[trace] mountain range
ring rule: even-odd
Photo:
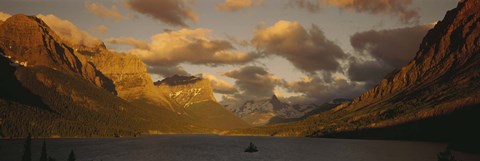
[[[95,48],[75,47],[65,42],[40,19],[35,17],[21,14],[10,17],[0,25],[0,64],[1,68],[0,91],[0,137],[23,137],[30,133],[34,136],[41,137],[80,137],[109,136],[168,133],[209,133],[216,130],[247,127],[248,125],[217,103],[213,96],[209,80],[200,78],[195,81],[182,84],[169,84],[162,83],[155,85],[146,70],[145,64],[135,56],[108,51],[102,43]]]
[[[443,20],[436,23],[435,27],[429,31],[421,43],[414,59],[405,66],[388,74],[381,82],[358,97],[352,100],[339,99],[322,105],[292,105],[282,102],[275,95],[268,99],[246,101],[238,106],[222,107],[215,99],[208,79],[195,76],[173,76],[157,82],[153,82],[146,70],[146,66],[137,56],[109,51],[102,42],[93,48],[72,45],[64,41],[51,30],[41,19],[21,14],[10,17],[4,22],[0,22],[0,134],[1,138],[16,137],[24,137],[29,133],[37,137],[91,137],[132,136],[140,134],[185,133],[212,133],[228,135],[309,136],[318,137],[385,139],[397,139],[447,141],[457,147],[471,149],[480,143],[480,132],[475,127],[475,123],[479,122],[480,106],[480,10],[480,2],[476,0],[462,0],[455,9],[448,11]]]
[[[319,105],[313,103],[311,104],[290,104],[283,102],[275,95],[267,99],[251,100],[245,101],[238,105],[229,105],[225,107],[246,122],[254,126],[259,126],[263,125],[281,123],[297,121],[308,116],[320,113],[328,110],[344,102],[349,101],[346,99],[335,99],[329,102]]]

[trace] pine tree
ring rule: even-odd
[[[69,155],[68,160],[69,161],[75,161],[76,160],[75,155],[73,150],[72,149]]]
[[[32,161],[31,156],[31,136],[29,133],[25,141],[24,148],[24,152],[22,157],[22,161]]]
[[[42,150],[40,158],[40,161],[48,161],[47,158],[46,146],[46,142],[44,141],[43,140]]]

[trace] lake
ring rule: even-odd
[[[106,138],[72,139],[46,139],[48,154],[60,161],[66,161],[71,148],[75,152],[78,161],[162,161],[278,161],[436,161],[436,155],[445,149],[447,144],[423,142],[368,140],[329,139],[319,138],[277,137],[250,137],[203,135],[161,135],[159,136],[145,136],[134,138]],[[0,140],[0,161],[20,161],[22,156],[24,140]],[[480,161],[480,156],[459,152],[453,152],[458,159],[464,161]],[[33,160],[38,160],[40,155],[42,140],[33,140],[32,151]],[[258,147],[259,153],[247,153],[243,152],[251,141]]]

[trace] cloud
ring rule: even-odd
[[[311,12],[316,12],[320,10],[322,6],[333,6],[338,8],[342,10],[350,11],[354,11],[360,13],[367,13],[377,15],[389,15],[394,16],[399,18],[401,22],[406,23],[418,23],[420,17],[418,11],[414,9],[409,8],[412,4],[412,0],[319,0],[315,1],[307,0],[291,0],[289,4],[291,6],[302,8],[306,9]]]
[[[138,49],[145,50],[149,50],[150,47],[149,46],[147,43],[141,40],[136,39],[132,37],[122,37],[118,38],[107,38],[105,41],[109,43],[116,44],[123,44],[132,46]]]
[[[234,46],[228,41],[215,39],[210,36],[211,30],[199,28],[201,29],[184,29],[162,33],[152,36],[151,41],[148,43],[149,49],[136,48],[130,51],[132,53],[140,57],[143,61],[152,66],[175,66],[181,63],[187,63],[199,65],[206,65],[213,66],[225,64],[242,64],[250,62],[258,57],[258,54],[254,54],[238,51],[236,51]]]
[[[284,81],[270,73],[261,67],[255,66],[247,66],[240,69],[226,72],[222,75],[232,78],[236,80],[234,85],[239,88],[240,92],[237,98],[241,97],[245,100],[247,100],[271,97],[274,93],[275,87]]]
[[[326,38],[321,30],[313,24],[312,28],[308,31],[297,22],[283,21],[279,21],[271,27],[260,27],[254,34],[251,44],[258,49],[268,54],[278,55],[287,59],[297,68],[305,72],[326,71],[334,71],[339,70],[340,66],[338,59],[344,58],[346,56],[342,49],[334,43]]]
[[[127,19],[127,17],[122,15],[118,10],[118,8],[114,5],[110,8],[106,7],[99,3],[90,2],[86,2],[85,1],[84,6],[87,10],[91,12],[97,16],[101,18],[116,20],[122,20]]]
[[[355,82],[349,83],[346,79],[341,77],[335,76],[331,82],[327,82],[320,77],[316,76],[306,76],[301,80],[297,81],[287,82],[284,86],[289,92],[298,93],[302,95],[289,98],[287,99],[293,103],[324,103],[329,101],[335,98],[352,98],[356,97],[361,94],[364,90],[363,86]]]
[[[226,1],[222,3],[218,3],[216,6],[217,10],[224,11],[235,11],[242,10],[247,8],[252,7],[256,5],[259,5],[263,3],[263,0],[224,0]]]
[[[10,17],[11,17],[11,15],[7,13],[1,12],[0,13],[0,21],[4,21]]]
[[[188,26],[185,21],[190,20],[194,22],[198,22],[198,17],[196,13],[190,8],[185,0],[127,0],[127,6],[131,9],[140,13],[174,26],[180,26],[184,27]]]
[[[148,66],[147,69],[148,72],[150,73],[159,75],[165,78],[168,77],[170,77],[174,75],[190,76],[191,74],[184,70],[184,68],[180,66],[168,67],[162,67]]]
[[[411,60],[413,59],[415,55],[419,48],[421,42],[423,38],[426,34],[433,26],[431,23],[426,25],[422,25],[411,27],[378,31],[372,30],[364,32],[354,34],[350,40],[352,45],[356,51],[362,53],[367,54],[388,65],[394,68],[400,68],[407,64]]]
[[[102,34],[106,34],[108,31],[108,27],[107,27],[104,25],[100,25],[96,27],[95,30],[97,32]]]
[[[290,0],[287,5],[287,6],[292,7],[296,7],[300,8],[305,9],[310,12],[312,13],[320,11],[321,7],[321,5],[315,1],[307,0]]]
[[[402,22],[406,23],[415,22],[419,22],[419,13],[413,9],[409,9],[409,7],[412,3],[412,0],[327,0],[327,3],[345,10],[353,10],[359,12],[364,12],[372,14],[389,14],[393,16],[399,17]]]
[[[395,70],[395,69],[390,66],[385,64],[381,61],[372,60],[364,61],[354,59],[350,61],[350,65],[347,71],[347,73],[351,81],[358,82],[364,82],[363,86],[364,90],[367,90],[379,83],[384,77]]]
[[[41,19],[53,30],[66,42],[72,45],[77,46],[93,47],[97,46],[102,43],[100,40],[86,32],[79,29],[72,23],[70,21],[62,19],[54,15],[44,15],[40,14],[35,16]]]
[[[433,26],[433,24],[429,24],[425,25],[422,25],[411,27],[377,31],[373,30],[354,34],[351,38],[351,43],[355,50],[357,55],[349,60],[350,63],[347,72],[350,79],[357,82],[364,82],[365,89],[372,87],[382,80],[386,75],[404,66],[415,57],[415,55],[419,48],[421,41],[426,34]],[[362,60],[366,57],[374,58],[372,59]]]
[[[216,93],[225,94],[233,94],[238,92],[234,85],[230,83],[220,79],[211,74],[205,73],[203,73],[202,76],[204,78],[209,79],[214,92]]]

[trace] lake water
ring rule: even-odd
[[[271,137],[232,137],[209,135],[162,135],[160,136],[146,136],[134,138],[110,138],[88,139],[47,139],[47,152],[59,161],[66,161],[71,148],[75,152],[78,161],[161,161],[436,161],[436,154],[445,149],[446,145],[439,143],[394,141],[362,140],[329,139],[317,138]],[[0,140],[0,161],[21,161],[24,140]],[[480,161],[480,156],[458,152],[453,152],[458,159],[464,161]],[[38,160],[40,155],[42,140],[33,140],[32,149],[33,160]],[[243,153],[251,141],[260,149],[257,153]]]

